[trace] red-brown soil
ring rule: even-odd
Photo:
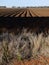
[[[38,58],[29,60],[24,60],[20,61],[16,60],[11,60],[13,61],[9,64],[16,65],[49,65],[49,58],[48,57],[40,56]]]

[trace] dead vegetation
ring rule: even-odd
[[[3,64],[6,65],[9,63],[11,63],[9,62],[13,60],[11,59],[16,59],[20,61],[25,59],[37,59],[38,61],[38,57],[42,56],[41,55],[45,57],[49,57],[49,33],[45,32],[47,33],[44,33],[42,32],[37,35],[35,32],[29,31],[27,29],[23,28],[20,33],[20,30],[19,32],[17,31],[16,33],[12,32],[4,31],[0,33],[0,64],[3,65]],[[46,62],[45,59],[44,62]],[[39,59],[40,59],[40,58],[39,57]],[[37,60],[35,60],[35,61],[36,61]],[[32,60],[32,62],[33,62],[33,61]]]

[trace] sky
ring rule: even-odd
[[[19,7],[24,7],[31,6],[29,7],[34,6],[32,7],[37,6],[49,6],[49,0],[0,0],[0,6],[5,6],[10,7],[14,6],[18,7],[21,6]]]

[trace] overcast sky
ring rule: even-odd
[[[9,7],[16,6],[17,7],[18,6],[22,7],[31,6],[49,6],[49,0],[0,0],[0,6],[5,6]]]

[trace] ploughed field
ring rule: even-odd
[[[0,8],[0,18],[1,16],[6,17],[40,17],[45,16],[43,17],[49,16],[49,8]]]
[[[0,9],[0,18],[1,16],[6,17],[29,17],[27,16],[32,17],[32,11],[28,10],[30,9],[25,8],[24,10],[24,8],[20,9],[22,8],[19,8],[15,9]],[[35,17],[35,14],[34,15]]]

